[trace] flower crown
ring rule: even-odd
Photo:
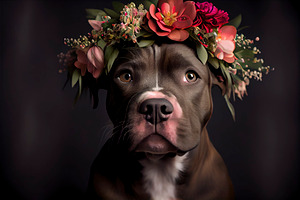
[[[64,38],[64,43],[73,48],[65,54],[62,53],[58,56],[65,67],[59,71],[68,70],[68,80],[71,80],[71,86],[74,87],[78,82],[78,93],[75,101],[77,101],[81,94],[84,87],[88,87],[94,98],[94,107],[97,107],[98,97],[98,84],[101,77],[109,73],[115,60],[118,56],[120,49],[131,47],[148,47],[159,41],[182,42],[189,42],[189,44],[193,44],[196,54],[201,62],[208,65],[217,78],[219,82],[223,82],[226,87],[224,96],[228,106],[234,118],[234,109],[229,100],[232,90],[233,96],[237,95],[241,99],[247,93],[246,87],[250,82],[250,78],[262,81],[262,74],[270,72],[270,66],[263,67],[264,60],[256,57],[256,54],[262,53],[254,45],[254,40],[247,39],[243,34],[236,34],[241,22],[241,15],[229,21],[228,13],[215,7],[212,3],[206,2],[198,2],[178,0],[146,0],[138,6],[133,2],[126,5],[119,2],[112,2],[113,10],[106,8],[104,10],[92,9],[86,9],[88,21],[93,29],[87,36],[81,36],[77,39]],[[260,40],[256,36],[255,41]]]

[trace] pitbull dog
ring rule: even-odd
[[[125,50],[116,61],[108,77],[107,96],[107,112],[114,125],[113,135],[106,143],[92,165],[90,179],[89,192],[90,198],[109,200],[165,200],[234,199],[233,187],[223,160],[210,141],[206,127],[213,110],[211,91],[212,86],[216,79],[207,66],[202,64],[197,58],[195,52],[184,44],[164,44],[143,48],[134,48]]]

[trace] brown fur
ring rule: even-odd
[[[131,124],[133,116],[141,116],[137,112],[138,98],[141,93],[148,91],[155,86],[154,75],[157,69],[160,77],[160,85],[164,89],[160,92],[168,95],[173,94],[177,99],[183,110],[183,116],[180,120],[177,130],[177,139],[176,144],[171,144],[177,147],[179,152],[187,155],[183,172],[180,172],[175,184],[177,200],[234,199],[233,187],[226,167],[223,160],[210,141],[206,128],[206,126],[211,116],[213,108],[211,94],[211,88],[215,80],[208,67],[200,63],[191,49],[184,45],[180,44],[168,44],[170,45],[154,46],[149,48],[130,50],[122,55],[117,61],[110,74],[109,79],[110,83],[108,88],[107,107],[108,113],[115,127],[113,135],[104,146],[93,164],[91,171],[89,194],[90,198],[109,200],[135,200],[151,199],[150,195],[146,193],[144,186],[143,169],[135,152],[129,150],[135,139],[134,128]],[[190,69],[194,70],[200,75],[200,80],[194,84],[180,84],[178,77]],[[119,72],[125,69],[127,70],[129,65],[135,78],[132,85],[120,84],[116,78]],[[174,158],[166,158],[164,162],[170,161]],[[135,64],[135,68],[130,66]]]

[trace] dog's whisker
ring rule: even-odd
[[[128,125],[126,124],[125,120],[118,122],[118,124],[114,126],[113,131],[113,135],[119,136],[118,137],[118,143],[119,143],[123,136],[124,132],[124,130],[126,130]]]
[[[122,134],[121,138],[121,142],[122,142],[126,143],[127,141],[128,139],[129,141],[129,137],[126,136],[131,132],[129,130],[127,131],[123,134]]]
[[[128,134],[130,134],[132,127],[130,124],[127,124],[124,128],[122,132],[122,136],[124,140],[125,136],[126,138]],[[125,129],[125,133],[124,131]]]

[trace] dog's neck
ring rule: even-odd
[[[144,167],[142,171],[144,183],[144,187],[147,193],[151,195],[152,200],[159,200],[176,199],[176,181],[179,177],[181,172],[184,171],[185,164],[185,160],[188,154],[186,154],[182,156],[176,156],[173,158],[168,158],[170,159],[154,162],[150,162],[146,160],[142,161],[141,163]]]
[[[215,151],[209,139],[208,134],[206,129],[204,129],[201,135],[201,140],[200,145],[190,152],[189,152],[182,156],[175,156],[174,158],[170,158],[166,160],[161,160],[156,162],[152,162],[145,160],[141,162],[143,169],[142,171],[144,187],[145,191],[149,194],[151,194],[151,199],[156,200],[171,200],[176,199],[177,195],[176,192],[179,186],[177,185],[182,182],[186,184],[189,182],[194,182],[195,175],[204,169],[209,171],[203,172],[209,174],[210,169],[206,169],[207,163],[206,165],[205,161],[212,156],[210,151]]]

